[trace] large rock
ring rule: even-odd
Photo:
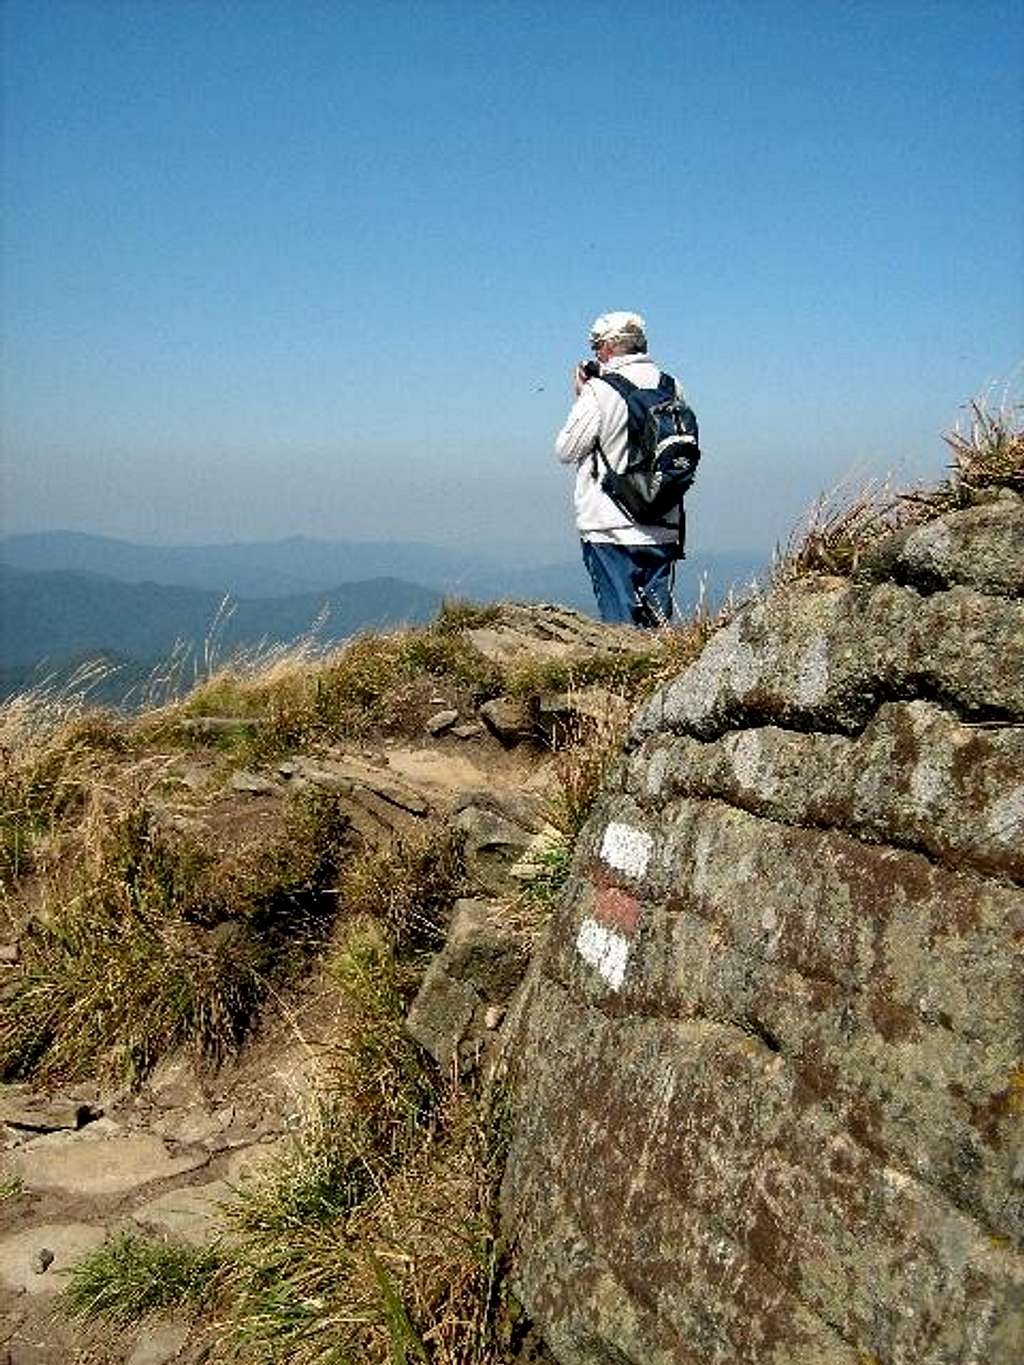
[[[571,608],[552,604],[502,604],[489,624],[465,630],[466,637],[484,657],[503,666],[524,659],[534,664],[538,659],[566,662],[582,661],[598,655],[642,652],[653,644],[650,635],[630,627],[605,624]]]
[[[433,959],[407,1018],[408,1031],[447,1071],[455,1063],[464,1067],[475,1063],[488,1045],[491,1028],[491,1009],[506,1002],[524,977],[529,954],[527,939],[520,928],[508,922],[508,912],[498,903],[463,898],[456,903],[445,947]]]
[[[698,660],[642,710],[615,776],[579,842],[571,886],[533,963],[507,1032],[514,1119],[502,1202],[507,1233],[516,1242],[518,1290],[563,1365],[1019,1365],[1024,1338],[1024,617],[1020,503],[1009,498],[950,514],[878,548],[861,581],[807,580],[769,594],[713,639]]]
[[[67,1285],[67,1272],[78,1262],[96,1250],[106,1239],[106,1229],[103,1225],[69,1222],[40,1224],[0,1238],[0,1285],[19,1294],[46,1296],[55,1295]]]
[[[184,1174],[200,1168],[209,1161],[209,1153],[195,1150],[173,1153],[159,1137],[151,1134],[121,1134],[107,1119],[101,1119],[78,1132],[55,1132],[30,1141],[6,1156],[0,1169],[20,1179],[28,1191],[62,1190],[75,1195],[101,1196],[128,1192],[153,1182]]]

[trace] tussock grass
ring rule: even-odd
[[[110,712],[90,708],[84,692],[54,692],[42,687],[16,696],[0,704],[0,883],[12,883],[32,869],[35,849],[61,825],[82,811],[89,793],[102,779],[114,759],[122,755],[127,745],[123,723]]]
[[[435,630],[443,634],[457,633],[469,629],[478,629],[492,624],[501,617],[501,604],[480,604],[461,598],[453,597],[444,599],[434,625]]]
[[[426,950],[439,942],[445,910],[462,886],[462,843],[442,825],[385,853],[364,853],[353,859],[338,881],[345,914],[323,969],[338,991],[340,1025],[322,1093],[311,1100],[289,1150],[246,1185],[225,1212],[232,1252],[218,1281],[212,1360],[285,1360],[301,1365],[347,1362],[374,1365],[419,1361],[435,1365],[494,1365],[511,1358],[499,1342],[503,1295],[496,1205],[503,1137],[493,1109],[477,1094],[459,1089],[407,1035],[404,1019],[422,976]]]
[[[500,674],[460,633],[469,613],[484,610],[462,606],[430,626],[357,636],[340,648],[311,658],[307,652],[280,655],[268,666],[264,660],[234,660],[195,688],[181,704],[166,709],[156,722],[167,737],[174,734],[177,721],[205,715],[237,717],[260,722],[253,732],[241,731],[231,742],[257,760],[308,746],[361,738],[373,733],[401,735],[418,732],[430,710],[429,696],[441,681],[480,701],[498,691]]]
[[[908,491],[894,491],[889,483],[865,485],[857,489],[840,488],[816,501],[803,525],[794,530],[785,548],[777,552],[772,582],[786,583],[814,573],[848,577],[855,573],[863,558],[892,533],[927,522],[958,508],[969,506],[990,491],[1005,488],[1024,494],[1024,403],[1011,400],[1008,384],[998,396],[993,388],[968,404],[960,423],[943,437],[953,457],[946,477],[935,486]]]
[[[347,827],[335,801],[319,795],[295,799],[278,841],[258,849],[248,862],[212,852],[182,832],[164,829],[144,802],[97,814],[82,840],[81,857],[50,875],[41,909],[21,938],[21,970],[0,1022],[0,1077],[32,1077],[48,1084],[94,1072],[135,1083],[165,1051],[186,1043],[203,1056],[216,1059],[235,1048],[244,1037],[271,982],[282,979],[322,935],[334,911],[334,897],[325,894],[346,843]]]
[[[387,914],[348,923],[327,968],[341,990],[347,1025],[328,1091],[312,1103],[290,1153],[256,1177],[227,1212],[233,1256],[219,1283],[220,1303],[232,1305],[218,1324],[214,1359],[286,1359],[298,1365],[343,1361],[374,1365],[402,1360],[444,1365],[481,1365],[506,1359],[497,1346],[500,1247],[495,1206],[501,1166],[501,1129],[478,1097],[459,1091],[405,1034],[404,1017],[420,976],[398,947]]]
[[[187,1307],[198,1308],[206,1300],[220,1263],[217,1251],[150,1239],[128,1233],[116,1235],[74,1266],[61,1297],[62,1308],[71,1317],[85,1322],[105,1321],[117,1326],[129,1326],[162,1311]]]
[[[952,480],[966,488],[1008,486],[1024,493],[1024,402],[1012,398],[1009,383],[999,393],[993,388],[967,405],[965,416],[944,438],[953,456]]]
[[[574,846],[574,840],[566,831],[560,830],[553,834],[542,847],[534,852],[531,859],[533,874],[525,886],[522,896],[527,903],[547,909],[553,908],[569,878]],[[540,923],[535,927],[539,931]]]
[[[574,839],[586,822],[612,765],[620,756],[629,713],[610,707],[602,716],[578,718],[573,725],[574,734],[571,742],[557,752],[554,760],[558,789],[548,804],[546,815],[549,821],[569,839]]]
[[[889,485],[868,483],[854,490],[841,487],[820,497],[812,506],[803,523],[795,529],[784,548],[776,552],[772,573],[772,584],[780,585],[814,574],[848,577],[855,573],[864,555],[891,534],[910,524],[914,518],[908,501],[894,495]]]
[[[443,935],[447,912],[453,900],[467,889],[463,836],[446,825],[436,823],[397,839],[388,847],[366,851],[346,862],[338,881],[339,894],[348,915],[370,917],[384,925],[397,948],[403,952],[410,949],[439,947]]]

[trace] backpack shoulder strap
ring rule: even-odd
[[[628,400],[630,394],[637,391],[638,386],[631,381],[616,373],[610,373],[597,376],[615,390],[623,399]]]

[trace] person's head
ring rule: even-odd
[[[590,332],[590,347],[600,362],[604,363],[613,356],[628,354],[647,354],[646,322],[641,315],[631,312],[617,311],[600,315],[593,323]]]

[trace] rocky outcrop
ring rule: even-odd
[[[626,754],[580,841],[570,891],[535,958],[508,1032],[513,1123],[503,1198],[506,1227],[517,1248],[518,1290],[563,1365],[1017,1365],[1024,1332],[1024,503],[1010,494],[958,510],[877,547],[857,580],[807,579],[777,590],[745,609],[636,719]]]

